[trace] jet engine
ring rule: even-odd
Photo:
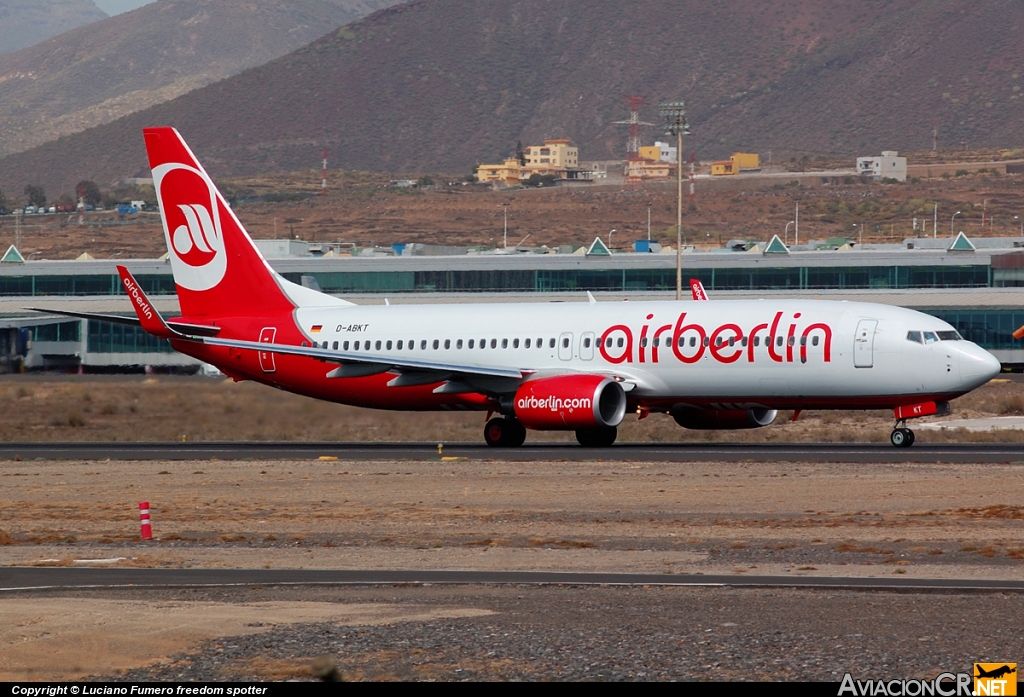
[[[762,408],[753,409],[713,410],[687,409],[674,411],[672,415],[678,425],[688,429],[711,430],[729,430],[758,428],[770,425],[777,417],[777,410]]]
[[[533,380],[523,383],[515,394],[512,405],[515,417],[525,428],[539,430],[571,430],[616,427],[624,418],[626,407],[625,392],[620,384],[604,376],[584,374],[573,374]]]

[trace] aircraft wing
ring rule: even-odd
[[[468,365],[397,358],[392,355],[375,354],[364,352],[341,352],[328,349],[252,341],[183,335],[181,339],[216,346],[314,358],[325,362],[342,364],[340,368],[331,372],[331,377],[353,377],[370,375],[393,370],[403,373],[428,373],[419,384],[444,381],[444,374],[455,376],[473,376],[521,379],[525,376],[523,370],[474,365]],[[395,386],[416,384],[409,379]]]
[[[86,319],[139,327],[142,321],[137,317],[130,317],[97,313],[92,313],[40,308],[23,308],[27,310],[82,319]],[[200,325],[171,321],[166,322],[169,327],[179,333],[203,336],[214,336],[220,332],[220,328],[207,325]]]

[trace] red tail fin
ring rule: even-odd
[[[154,179],[171,266],[183,315],[189,317],[266,315],[291,312],[297,306],[283,285],[294,286],[278,276],[268,265],[205,171],[176,130],[172,128],[144,128],[145,141]]]

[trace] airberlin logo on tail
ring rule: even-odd
[[[129,276],[123,279],[123,284],[132,300],[138,308],[140,313],[144,315],[147,319],[153,319],[153,310],[138,287]]]
[[[176,284],[193,291],[209,290],[219,283],[226,272],[227,260],[221,226],[219,197],[213,184],[204,172],[182,163],[168,163],[157,167],[153,171]]]

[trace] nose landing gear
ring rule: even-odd
[[[905,427],[905,420],[900,420],[896,425],[890,436],[890,440],[893,446],[899,448],[906,448],[910,447],[914,444],[915,440],[914,432],[910,429]]]

